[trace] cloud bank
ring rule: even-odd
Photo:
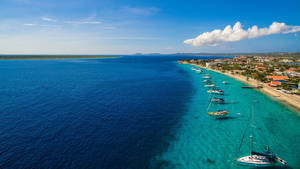
[[[263,28],[259,28],[255,25],[250,28],[246,30],[243,29],[241,23],[237,21],[233,27],[229,25],[224,28],[224,30],[217,29],[212,31],[213,32],[206,32],[201,34],[197,37],[192,39],[188,39],[183,42],[187,44],[194,46],[217,46],[221,44],[222,43],[239,41],[245,39],[250,39],[258,37],[263,36],[274,34],[283,34],[294,33],[300,31],[300,26],[291,26],[287,25],[284,23],[274,22],[268,27]]]

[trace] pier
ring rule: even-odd
[[[249,89],[256,88],[263,88],[263,86],[242,86],[241,88]]]

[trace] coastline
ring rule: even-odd
[[[39,56],[0,56],[0,60],[35,60],[58,59],[89,59],[112,58],[118,58],[121,56],[75,56],[70,55],[68,56],[49,56],[41,55]]]
[[[281,103],[289,107],[295,108],[296,109],[295,113],[299,115],[300,115],[300,98],[299,96],[287,94],[270,87],[265,84],[254,79],[249,78],[248,81],[246,77],[240,75],[228,73],[229,72],[223,72],[216,70],[211,69],[194,64],[189,64],[195,66],[196,66],[201,68],[219,73],[232,78],[248,85],[252,87],[255,87],[259,85],[263,86],[263,88],[255,89],[257,90],[268,96],[272,99]]]

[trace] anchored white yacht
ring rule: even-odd
[[[273,166],[278,162],[284,165],[288,164],[285,161],[277,156],[271,152],[268,146],[266,148],[265,152],[263,153],[253,151],[253,128],[254,110],[254,105],[252,108],[252,118],[251,123],[252,123],[251,127],[250,144],[250,155],[246,156],[236,159],[237,163],[240,165],[256,167],[264,167]]]

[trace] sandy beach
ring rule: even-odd
[[[276,90],[276,88],[273,88],[267,85],[254,79],[249,78],[248,81],[246,77],[241,75],[228,73],[229,72],[223,72],[216,70],[211,69],[209,68],[203,67],[199,65],[191,64],[194,66],[196,66],[204,69],[209,70],[220,73],[235,79],[248,85],[249,86],[255,87],[259,85],[263,86],[263,88],[255,89],[269,96],[273,99],[282,103],[286,105],[291,106],[297,110],[296,113],[300,115],[300,96],[284,93],[280,90]]]

